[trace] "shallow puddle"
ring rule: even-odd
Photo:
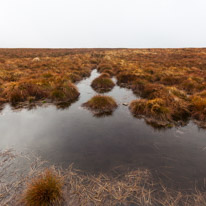
[[[16,151],[22,151],[26,148],[40,155],[44,159],[48,160],[52,164],[60,164],[66,167],[73,162],[74,166],[88,172],[108,172],[117,167],[135,169],[139,167],[148,168],[152,170],[153,174],[160,177],[169,183],[186,187],[192,184],[199,184],[203,185],[206,174],[206,130],[200,130],[191,121],[186,127],[175,128],[163,130],[156,130],[141,120],[134,118],[130,113],[128,107],[123,105],[137,98],[131,91],[126,89],[115,86],[113,90],[107,94],[115,98],[118,104],[118,107],[111,116],[99,117],[94,117],[91,112],[81,107],[81,104],[89,100],[96,92],[90,87],[91,81],[99,75],[95,69],[89,78],[84,80],[77,84],[79,90],[81,94],[79,100],[66,109],[58,109],[54,106],[40,107],[31,110],[23,109],[19,111],[14,111],[8,104],[2,111],[0,117],[0,149],[13,147]]]

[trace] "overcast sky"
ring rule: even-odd
[[[0,47],[11,47],[56,48],[77,48],[110,47],[114,48],[119,47],[135,48],[174,47],[206,47],[206,0],[0,0]]]

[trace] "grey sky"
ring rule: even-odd
[[[206,47],[206,0],[0,0],[0,47],[36,47],[59,48],[105,47],[130,47],[134,48],[165,47]]]

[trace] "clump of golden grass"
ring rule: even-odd
[[[106,74],[107,74],[111,77],[115,75],[114,74],[113,70],[110,70],[106,69],[102,72]]]
[[[191,116],[190,105],[191,105],[187,96],[184,92],[173,87],[164,87],[160,85],[156,85],[151,84],[147,85],[146,85],[141,94],[150,99],[142,99],[133,101],[130,105],[130,109],[134,116],[140,117],[142,116],[152,118],[153,120],[169,122],[176,124],[182,124],[187,121],[190,116]]]
[[[94,114],[107,114],[111,113],[117,108],[117,104],[113,98],[109,96],[101,95],[97,95],[93,97],[89,100],[89,101],[83,104],[82,106],[87,108],[94,112]]]
[[[193,98],[192,96],[192,101],[193,105],[197,111],[202,111],[206,109],[206,98],[203,98],[198,96],[194,96]]]
[[[51,92],[50,94],[50,98],[57,101],[61,101],[72,102],[76,100],[79,96],[79,93],[77,87],[71,83],[67,81],[68,82],[59,83],[54,85],[54,87]]]
[[[32,97],[36,100],[39,100],[44,98],[48,96],[47,92],[45,90],[34,83],[30,82],[22,82],[18,84],[13,84],[9,87],[4,90],[2,94],[3,98],[8,99],[11,104],[16,104],[23,101],[28,100],[28,98]]]
[[[182,83],[183,80],[184,82],[185,77],[183,77],[179,75],[172,74],[168,74],[168,75],[161,77],[160,82],[166,85],[174,85]]]
[[[109,78],[108,79],[107,74],[103,74],[101,75],[92,81],[91,85],[94,90],[101,93],[107,92],[111,90],[112,90],[112,89],[115,85],[113,81]]]
[[[42,75],[42,76],[47,79],[52,78],[53,77],[52,73],[48,72],[47,72]]]
[[[191,99],[192,103],[192,107],[193,115],[192,113],[193,118],[194,118],[201,121],[206,121],[206,97],[194,96],[191,98],[192,100]]]
[[[191,104],[187,95],[185,92],[174,87],[168,87],[164,88],[166,89],[164,94],[160,95],[166,102],[168,107],[171,114],[172,120],[177,123],[177,122],[181,122],[181,124],[188,121],[188,120],[191,116],[190,106]]]
[[[160,84],[157,84],[149,83],[145,85],[144,85],[143,89],[141,91],[140,96],[144,98],[151,99],[158,97],[160,97],[160,93],[162,97],[163,93],[164,95],[164,97],[166,92],[167,92],[165,88],[165,87]]]
[[[201,85],[197,82],[194,80],[190,78],[187,78],[189,79],[183,81],[181,84],[182,89],[183,89],[189,93],[191,94],[195,91],[196,91],[201,88]]]
[[[102,73],[101,74],[99,77],[106,78],[110,78],[110,74],[104,72]]]
[[[53,171],[47,169],[39,176],[33,179],[32,180],[32,181],[27,184],[27,187],[23,196],[23,198],[22,202],[27,206],[40,206],[59,205],[62,201],[62,178]]]
[[[147,86],[148,82],[147,81],[143,79],[137,78],[137,79],[133,81],[131,85],[127,85],[127,88],[131,88],[134,94],[139,95],[137,96],[141,96],[142,95],[142,91],[144,90],[146,84]]]
[[[112,69],[112,66],[109,64],[102,63],[98,65],[97,70],[101,73],[107,71],[112,71],[113,67]]]
[[[122,72],[118,74],[117,77],[117,83],[118,85],[127,84],[132,82],[136,80],[137,78],[138,77],[134,74],[132,74],[128,72]]]
[[[204,90],[200,92],[195,94],[195,95],[199,96],[203,98],[206,98],[206,90]]]
[[[168,87],[167,89],[169,93],[177,97],[178,98],[182,99],[186,101],[188,101],[188,98],[186,93],[182,90],[177,89],[176,87]]]
[[[75,83],[76,82],[81,80],[81,78],[78,74],[72,73],[68,75],[69,78],[71,82]]]
[[[137,100],[135,100],[131,102],[129,107],[133,115],[138,117],[142,115],[146,116],[147,117],[151,117],[158,120],[165,121],[170,121],[171,119],[170,112],[169,114],[169,109],[166,105],[165,101],[164,100],[160,98],[155,98],[157,99],[147,100],[143,99]]]
[[[0,63],[4,64],[6,62],[5,59],[0,58]]]

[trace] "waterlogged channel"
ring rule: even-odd
[[[201,130],[191,122],[187,126],[163,130],[157,130],[146,124],[143,119],[137,119],[132,116],[127,106],[122,103],[127,103],[138,98],[129,90],[115,86],[113,90],[107,94],[112,96],[118,102],[118,107],[111,116],[100,117],[96,117],[89,111],[81,107],[82,103],[87,101],[97,93],[90,87],[91,81],[99,75],[96,70],[93,70],[91,76],[77,84],[77,86],[81,94],[78,100],[69,107],[65,109],[59,109],[53,105],[49,105],[35,108],[30,110],[24,109],[18,111],[12,110],[10,106],[6,105],[2,111],[0,117],[0,149],[11,148],[11,147],[18,151],[22,151],[26,148],[41,156],[43,159],[47,160],[52,164],[59,164],[65,167],[73,163],[75,167],[89,173],[108,172],[115,168],[125,169],[148,168],[157,176],[171,184],[187,187],[192,184],[199,184],[204,187],[204,179],[206,176],[206,130]]]

